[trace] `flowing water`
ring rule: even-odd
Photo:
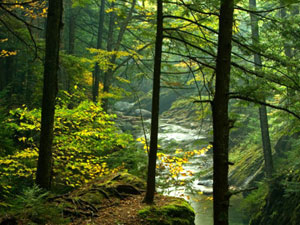
[[[188,185],[182,186],[171,186],[158,189],[158,191],[162,192],[165,194],[178,197],[183,197],[188,200],[196,212],[195,225],[213,225],[213,220],[212,213],[213,215],[212,196],[212,179],[199,180],[184,176],[179,176],[178,179],[189,180]],[[171,149],[181,148],[185,151],[189,151],[207,146],[209,143],[206,137],[197,130],[184,127],[177,124],[170,123],[166,120],[160,120],[160,126],[159,137],[161,148],[167,152]],[[186,171],[190,171],[193,173],[197,173],[200,171],[212,166],[212,154],[203,154],[201,155],[195,155],[189,159],[189,163],[183,165],[183,169]],[[231,198],[230,217],[230,225],[243,225],[242,216],[238,209],[240,201],[238,197]],[[163,183],[169,183],[162,177],[164,177],[162,172],[158,177],[158,184],[161,180]],[[149,126],[150,120],[144,122]],[[138,136],[143,136],[140,131]],[[171,155],[173,153],[167,153]],[[148,140],[149,136],[147,136]]]

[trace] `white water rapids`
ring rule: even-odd
[[[182,197],[189,201],[191,205],[194,209],[196,214],[195,225],[213,225],[212,195],[212,180],[210,179],[199,180],[194,177],[178,175],[177,179],[187,181],[185,185],[177,186],[159,187],[158,191],[170,196]],[[207,138],[202,133],[195,129],[190,129],[177,124],[170,123],[166,120],[162,119],[160,122],[159,136],[158,137],[161,148],[164,153],[172,155],[170,152],[174,151],[179,148],[183,149],[183,151],[192,151],[195,149],[201,149],[209,144]],[[189,171],[195,174],[212,166],[212,154],[207,153],[207,154],[198,155],[196,154],[189,158],[189,163],[183,164],[183,171]],[[241,215],[235,210],[240,201],[237,197],[230,200],[232,205],[236,206],[230,208],[230,225],[243,225]],[[168,183],[163,174],[169,171],[165,171],[162,173],[158,173],[157,183]],[[146,120],[145,123],[149,132],[150,120]],[[138,137],[145,137],[140,129]],[[147,134],[147,138],[149,141],[149,134]]]

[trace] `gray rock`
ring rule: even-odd
[[[142,112],[143,117],[146,118],[150,118],[151,116],[151,112],[147,110],[143,109],[138,109],[134,110],[131,114],[131,115],[136,116],[140,116]]]
[[[212,187],[213,183],[213,180],[203,180],[199,181],[198,185],[204,185],[202,186]]]
[[[114,105],[115,110],[123,112],[126,112],[130,110],[134,107],[134,103],[125,102],[119,101],[120,102],[116,102]]]

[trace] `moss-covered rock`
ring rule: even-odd
[[[128,173],[123,172],[123,173],[114,174],[114,175],[109,177],[103,184],[107,187],[114,188],[118,188],[118,186],[123,185],[128,185],[132,186],[138,190],[144,190],[146,187],[146,182],[143,180],[135,176]]]
[[[170,202],[163,206],[149,206],[139,211],[139,216],[146,220],[151,225],[194,225],[195,215],[193,208],[183,199],[177,198],[172,199]]]

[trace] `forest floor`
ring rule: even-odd
[[[144,194],[140,195],[132,195],[120,201],[118,198],[111,199],[102,205],[104,206],[99,210],[94,217],[90,218],[80,218],[73,221],[70,225],[112,225],[147,225],[148,223],[147,221],[141,218],[138,214],[139,211],[147,206],[145,203],[143,203]],[[165,205],[170,201],[170,197],[159,195],[155,195],[155,206],[161,206]]]

